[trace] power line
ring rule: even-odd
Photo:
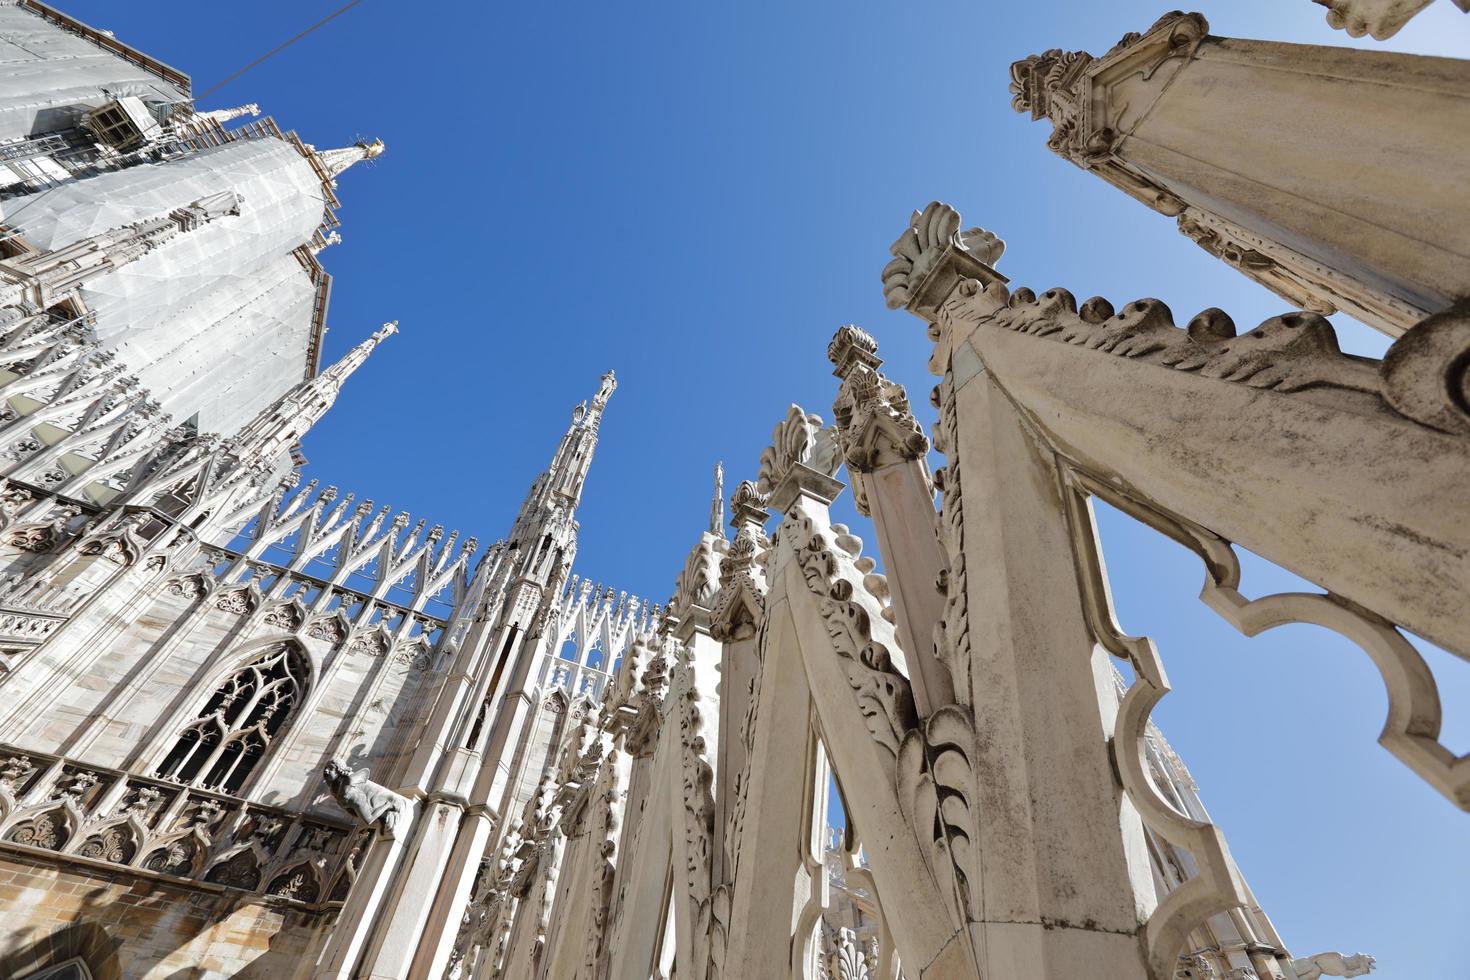
[[[232,74],[202,93],[194,97],[196,102],[218,90],[268,59],[347,11],[363,0],[351,0],[335,11]]]

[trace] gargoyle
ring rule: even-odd
[[[364,768],[353,771],[333,759],[324,767],[323,774],[330,792],[342,808],[353,814],[366,825],[380,824],[386,836],[396,839],[398,823],[409,815],[412,806],[408,799],[368,779],[370,771]]]

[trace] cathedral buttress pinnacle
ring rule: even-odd
[[[398,331],[397,321],[390,321],[317,376],[300,383],[247,425],[235,440],[236,454],[243,460],[248,458],[268,465],[298,442],[325,414],[335,402],[346,380],[362,365],[381,342]]]

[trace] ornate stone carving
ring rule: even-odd
[[[1323,976],[1356,977],[1368,974],[1376,968],[1376,961],[1373,956],[1361,953],[1346,955],[1335,951],[1316,954],[1292,960],[1291,966],[1300,980],[1315,980]]]
[[[912,413],[905,389],[882,375],[878,370],[882,363],[877,354],[877,344],[869,334],[852,325],[840,327],[828,349],[828,356],[836,367],[835,374],[843,379],[834,407],[834,418],[847,465],[851,471],[868,472],[892,462],[920,458],[929,451],[929,442]],[[860,480],[855,483],[860,512],[868,514],[866,496]]]
[[[298,865],[275,876],[267,886],[266,893],[275,897],[307,903],[316,902],[320,892],[320,884],[316,876],[308,865]]]
[[[1284,393],[1336,391],[1350,395],[1333,403],[1338,408],[1367,412],[1390,411],[1445,432],[1470,432],[1470,414],[1464,406],[1470,380],[1463,353],[1470,348],[1470,320],[1456,310],[1430,318],[1398,340],[1382,363],[1341,353],[1333,326],[1319,314],[1296,312],[1274,317],[1238,336],[1234,322],[1223,310],[1209,309],[1195,316],[1183,330],[1175,326],[1170,309],[1156,299],[1137,300],[1116,311],[1110,302],[1098,296],[1079,305],[1069,290],[1054,288],[1038,297],[1024,286],[1009,293],[1003,285],[963,281],[941,311],[941,322],[966,321],[1146,362],[1211,378]],[[998,298],[1007,305],[995,310]]]
[[[22,550],[41,553],[50,550],[66,532],[66,527],[82,512],[79,506],[67,504],[58,508],[45,523],[29,524],[22,525],[9,532],[6,536],[6,542]]]
[[[18,844],[50,850],[60,850],[69,836],[65,826],[64,819],[57,810],[51,810],[19,823],[7,834],[5,839]]]
[[[260,885],[261,871],[258,859],[251,849],[243,849],[224,861],[211,868],[205,875],[205,880],[215,883],[252,891]]]
[[[117,863],[128,863],[136,851],[136,843],[131,832],[123,824],[108,828],[90,837],[76,850],[80,856]]]
[[[28,777],[37,771],[37,767],[28,756],[24,755],[7,757],[0,765],[0,787],[15,791],[24,784]]]
[[[188,876],[192,874],[198,851],[198,846],[195,840],[190,837],[183,837],[153,851],[143,860],[143,865],[146,869],[176,876]]]
[[[348,652],[352,654],[363,654],[375,657],[380,657],[386,654],[390,643],[382,632],[378,631],[357,638],[350,644]]]
[[[288,632],[294,632],[300,625],[303,618],[301,610],[293,603],[288,602],[277,606],[269,611],[264,618],[265,624]]]
[[[350,770],[334,759],[324,767],[323,776],[332,795],[343,809],[354,815],[365,825],[378,825],[387,837],[396,838],[399,825],[411,815],[412,805],[408,799],[369,780],[369,769]]]
[[[338,617],[334,615],[320,620],[312,624],[307,633],[308,637],[323,640],[335,645],[343,640],[346,635],[346,628]]]
[[[802,517],[795,524],[796,537],[791,541],[809,590],[819,599],[821,613],[836,652],[845,660],[848,679],[872,737],[896,758],[905,735],[918,722],[908,679],[892,664],[887,646],[873,634],[872,614],[858,594],[862,588],[843,572],[842,561],[834,550],[842,546],[842,539],[851,537],[841,525],[833,525],[837,543],[830,542],[810,518]],[[850,546],[849,558],[856,558],[856,546]]]
[[[888,308],[895,309],[909,306],[919,297],[921,290],[947,251],[960,254],[976,265],[994,266],[1004,252],[1004,243],[992,233],[977,227],[961,231],[959,212],[942,202],[932,202],[922,211],[914,211],[908,228],[889,248],[894,258],[884,268],[882,274],[883,289]]]
[[[788,477],[799,464],[828,476],[835,474],[839,465],[833,430],[825,426],[820,416],[806,412],[794,404],[789,407],[787,417],[774,428],[771,445],[762,451],[757,488],[760,493],[769,494]]]
[[[215,601],[215,607],[222,611],[237,614],[248,614],[254,608],[254,602],[248,589],[241,588],[228,591],[221,594]]]

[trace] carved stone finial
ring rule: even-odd
[[[829,357],[837,367],[834,373],[843,380],[833,407],[836,426],[846,463],[852,471],[869,472],[896,459],[913,460],[928,452],[929,443],[913,414],[904,387],[889,380],[878,369],[883,364],[877,353],[877,344],[869,334],[849,324],[839,329],[828,349]],[[865,491],[859,480],[855,491],[859,512],[868,513]]]
[[[875,370],[883,364],[877,354],[878,346],[875,339],[869,333],[854,325],[848,324],[840,327],[828,347],[827,354],[834,366],[834,375],[845,380],[857,367],[862,366]]]
[[[912,214],[909,226],[890,248],[893,259],[883,268],[882,279],[885,298],[889,309],[906,308],[913,312],[937,306],[961,275],[986,281],[1003,280],[992,268],[1004,252],[1004,244],[996,235],[977,227],[961,231],[961,217],[953,207],[937,201]]]
[[[839,453],[834,428],[825,426],[820,416],[806,412],[799,406],[792,404],[785,419],[774,428],[771,445],[762,452],[757,488],[762,493],[769,495],[773,506],[783,512],[803,490],[812,492],[830,502],[841,490],[842,484],[834,478],[840,463]]]

